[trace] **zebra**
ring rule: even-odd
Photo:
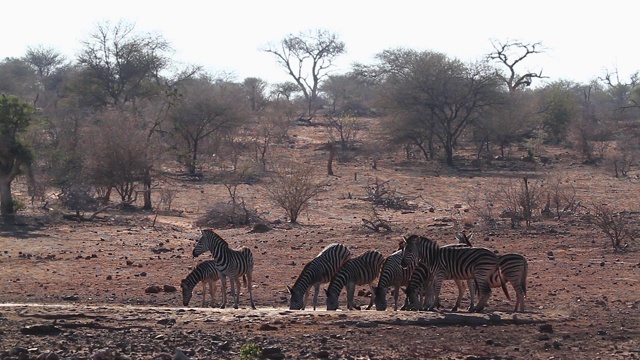
[[[216,283],[214,283],[220,279],[220,274],[215,265],[215,261],[211,260],[207,260],[200,263],[188,274],[186,278],[181,281],[182,297],[184,306],[188,306],[192,297],[193,290],[199,282],[203,282],[202,307],[204,307],[207,293],[207,287],[208,285],[211,299],[211,305],[213,305],[216,289]]]
[[[246,277],[246,283],[248,290],[252,309],[256,309],[252,293],[252,277],[254,262],[253,256],[251,250],[245,247],[235,250],[229,248],[229,244],[211,229],[204,229],[200,238],[194,248],[192,253],[195,258],[208,250],[212,253],[215,262],[215,266],[220,273],[222,296],[223,297],[221,308],[225,308],[227,299],[226,292],[226,277],[230,278],[231,295],[234,297],[234,308],[238,308],[240,288],[239,283],[239,278],[243,276]],[[235,292],[235,284],[238,284],[238,288]]]
[[[524,311],[524,299],[526,296],[526,281],[528,270],[528,263],[525,257],[519,254],[511,253],[498,256],[499,260],[500,271],[505,281],[512,285],[516,294],[516,302],[514,312]],[[498,272],[494,272],[491,277],[489,283],[492,288],[496,288],[501,286]],[[472,236],[468,237],[464,234],[457,233],[456,237],[460,242],[472,247],[470,240]],[[470,309],[474,304],[474,294],[473,285],[470,281],[469,285],[470,291]]]
[[[351,257],[351,253],[345,245],[335,243],[327,246],[312,260],[305,266],[292,287],[287,286],[287,289],[290,294],[290,310],[304,310],[308,298],[310,287],[314,287],[313,309],[316,310],[319,289],[321,284],[329,282],[347,260]]]
[[[384,256],[378,251],[372,250],[365,252],[358,257],[352,258],[345,263],[331,280],[329,286],[326,291],[326,296],[327,310],[336,310],[339,305],[339,298],[342,288],[346,286],[347,300],[347,308],[351,310],[356,307],[359,311],[360,307],[354,305],[354,298],[355,286],[360,285],[369,284],[371,289],[373,281],[377,278],[384,261]],[[371,308],[373,304],[373,296],[372,294],[367,310]]]
[[[436,300],[427,308],[432,311],[439,302],[439,295],[443,279],[463,280],[474,279],[480,295],[479,303],[468,311],[473,312],[480,312],[485,308],[491,294],[490,279],[491,275],[497,271],[502,287],[506,289],[499,265],[499,260],[496,254],[489,250],[484,248],[454,247],[441,247],[428,238],[416,235],[410,235],[405,241],[405,245],[403,249],[401,263],[403,267],[411,266],[416,260],[427,265],[434,279],[433,294]]]
[[[402,254],[402,250],[397,250],[386,258],[382,266],[377,286],[373,288],[374,302],[377,311],[384,311],[387,307],[387,302],[386,295],[390,286],[394,286],[394,311],[397,311],[400,286],[403,286],[407,284],[417,263],[413,263],[413,264],[404,268],[401,266]]]

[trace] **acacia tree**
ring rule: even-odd
[[[0,97],[0,214],[4,217],[14,213],[14,202],[12,197],[11,186],[12,182],[21,172],[25,166],[30,166],[32,159],[32,155],[29,147],[20,141],[20,135],[25,132],[32,119],[33,109],[30,105],[21,101],[15,96],[6,97],[3,93]]]
[[[134,24],[120,22],[112,26],[109,22],[98,24],[94,33],[82,42],[83,47],[77,60],[80,65],[85,69],[88,83],[84,90],[91,90],[96,106],[111,105],[119,106],[132,101],[137,98],[149,97],[158,93],[158,88],[154,86],[159,78],[159,73],[169,65],[169,60],[166,54],[171,48],[168,42],[160,35],[136,33]]]
[[[201,76],[200,78],[188,80],[180,88],[180,95],[174,107],[170,110],[169,118],[173,126],[174,133],[180,141],[175,144],[187,157],[184,161],[190,174],[195,174],[198,164],[199,148],[201,141],[216,133],[233,130],[239,126],[241,121],[246,119],[246,108],[244,98],[244,94],[240,85],[226,81],[212,81],[208,76]]]
[[[434,136],[440,143],[445,152],[445,162],[452,167],[454,160],[454,149],[456,142],[467,126],[477,120],[484,110],[498,102],[498,80],[493,70],[481,63],[465,64],[459,60],[449,58],[445,54],[427,51],[423,52],[403,49],[385,50],[376,56],[380,63],[373,72],[382,77],[381,102],[391,114],[398,113],[406,114],[398,119],[407,121],[402,128],[432,128]]]
[[[318,94],[321,81],[328,75],[328,71],[336,57],[346,52],[345,45],[336,34],[323,29],[317,29],[293,35],[288,35],[277,44],[272,44],[263,49],[263,51],[273,54],[278,64],[284,68],[292,78],[302,92],[306,101],[307,107],[306,113],[308,120],[312,119],[318,109]]]

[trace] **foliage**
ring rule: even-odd
[[[316,29],[294,35],[288,35],[277,44],[271,44],[263,50],[274,55],[278,64],[285,69],[303,94],[307,102],[307,109],[306,114],[311,120],[318,109],[318,96],[320,83],[327,75],[328,69],[332,66],[334,59],[346,51],[344,42],[340,41],[338,35],[323,29]]]
[[[291,223],[296,223],[299,215],[309,204],[311,200],[321,192],[326,184],[326,182],[320,180],[314,175],[313,168],[309,165],[290,162],[281,162],[275,166],[271,181],[264,188],[269,198],[287,213]]]
[[[616,212],[605,204],[595,204],[590,207],[589,221],[597,227],[610,239],[612,247],[615,249],[621,249],[622,241],[625,239],[633,240],[633,232],[631,228],[631,224],[626,213],[624,212]]]
[[[260,346],[254,343],[244,343],[240,348],[240,355],[242,360],[249,360],[258,358],[260,355],[262,350],[261,350]]]
[[[0,213],[3,215],[9,215],[14,213],[15,209],[11,192],[11,182],[20,174],[24,167],[30,167],[33,160],[33,155],[31,149],[21,141],[21,136],[27,129],[32,120],[32,116],[34,109],[28,104],[21,101],[15,96],[6,97],[3,93],[0,97]]]
[[[511,184],[502,187],[502,202],[504,210],[501,216],[510,218],[512,228],[521,221],[525,221],[527,227],[529,227],[537,210],[540,210],[541,188],[536,182],[530,184],[528,178],[524,177],[518,185]]]
[[[499,99],[499,83],[494,71],[484,64],[465,64],[457,59],[452,59],[444,54],[427,51],[423,52],[401,49],[387,50],[377,55],[379,63],[373,71],[381,76],[380,100],[387,112],[401,115],[398,120],[406,122],[401,126],[408,131],[421,131],[426,128],[430,130],[443,147],[447,164],[453,166],[455,143],[468,126],[478,120],[484,110],[496,104]]]

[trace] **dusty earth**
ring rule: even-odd
[[[567,150],[555,149],[545,165],[499,160],[475,172],[464,166],[453,169],[416,160],[404,161],[402,154],[385,154],[373,171],[365,154],[334,164],[335,177],[327,177],[331,184],[302,214],[299,225],[288,225],[282,211],[268,202],[260,184],[238,188],[244,200],[270,222],[272,230],[265,233],[250,232],[251,227],[215,229],[233,247],[250,246],[255,258],[253,292],[258,310],[250,310],[246,288],[240,298],[240,309],[199,308],[201,288],[197,288],[189,308],[182,306],[179,283],[202,258],[192,259],[191,251],[200,232],[195,223],[207,210],[207,204],[228,198],[225,187],[208,180],[207,169],[201,181],[174,180],[171,185],[180,191],[172,206],[176,211],[159,215],[137,211],[107,211],[92,221],[79,222],[57,219],[34,206],[0,229],[0,359],[171,359],[177,348],[192,359],[309,358],[350,359],[640,359],[640,243],[631,241],[625,251],[613,251],[604,233],[586,221],[585,208],[557,219],[544,218],[512,228],[507,220],[499,218],[494,226],[485,225],[468,203],[469,194],[488,194],[507,184],[517,184],[524,175],[537,181],[559,178],[576,189],[576,198],[584,203],[605,203],[631,212],[631,225],[638,224],[638,179],[634,176],[616,180],[606,166],[585,166]],[[454,242],[455,231],[473,232],[475,244],[502,253],[513,252],[525,255],[529,262],[528,289],[524,313],[512,313],[513,304],[499,291],[495,291],[484,314],[461,312],[347,311],[344,291],[341,297],[341,311],[327,313],[321,293],[318,310],[289,311],[285,286],[292,284],[304,265],[329,243],[342,242],[356,255],[373,248],[387,255],[394,251],[401,236],[410,233],[424,234],[442,244]],[[392,232],[377,233],[362,226],[361,219],[371,217],[371,203],[363,200],[366,186],[377,179],[389,182],[416,207],[411,212],[378,208],[378,215],[392,226]],[[301,126],[292,130],[296,142],[280,150],[319,164],[319,175],[325,168],[326,151],[319,150],[324,135],[321,130]],[[448,309],[455,298],[454,283],[445,282],[442,298]],[[368,304],[367,287],[361,286],[356,302]],[[145,292],[153,286],[160,292]]]

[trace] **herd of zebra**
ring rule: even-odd
[[[326,310],[338,310],[340,292],[346,287],[347,309],[361,309],[354,302],[355,286],[369,285],[371,289],[371,298],[367,309],[386,310],[388,289],[393,287],[394,310],[398,309],[399,289],[405,290],[406,298],[402,310],[432,310],[440,307],[439,296],[443,280],[454,280],[458,288],[458,296],[452,312],[459,308],[464,292],[464,280],[468,283],[470,303],[468,311],[479,312],[485,308],[490,297],[492,288],[501,287],[507,298],[511,300],[505,282],[512,284],[516,295],[515,311],[524,311],[528,265],[526,258],[519,254],[508,254],[500,256],[486,248],[473,247],[468,236],[459,232],[456,236],[458,243],[441,246],[426,237],[413,235],[403,238],[397,251],[385,258],[378,250],[367,251],[354,258],[346,245],[336,243],[326,246],[318,255],[305,265],[293,286],[287,288],[290,294],[289,309],[294,310],[305,310],[310,290],[314,287],[313,310],[317,308],[318,295],[321,284],[329,283],[326,293]],[[197,283],[203,282],[202,306],[204,306],[208,287],[212,303],[215,296],[217,280],[221,281],[222,299],[221,309],[225,307],[227,301],[226,278],[230,280],[230,292],[234,301],[234,308],[238,308],[241,278],[248,290],[251,306],[255,310],[252,289],[252,279],[254,260],[251,250],[245,247],[236,250],[230,249],[229,244],[211,229],[205,229],[193,250],[193,256],[197,257],[207,251],[211,252],[213,259],[201,262],[181,282],[183,305],[188,306]],[[478,303],[474,306],[474,294],[479,296]],[[377,286],[372,286],[377,278]]]

